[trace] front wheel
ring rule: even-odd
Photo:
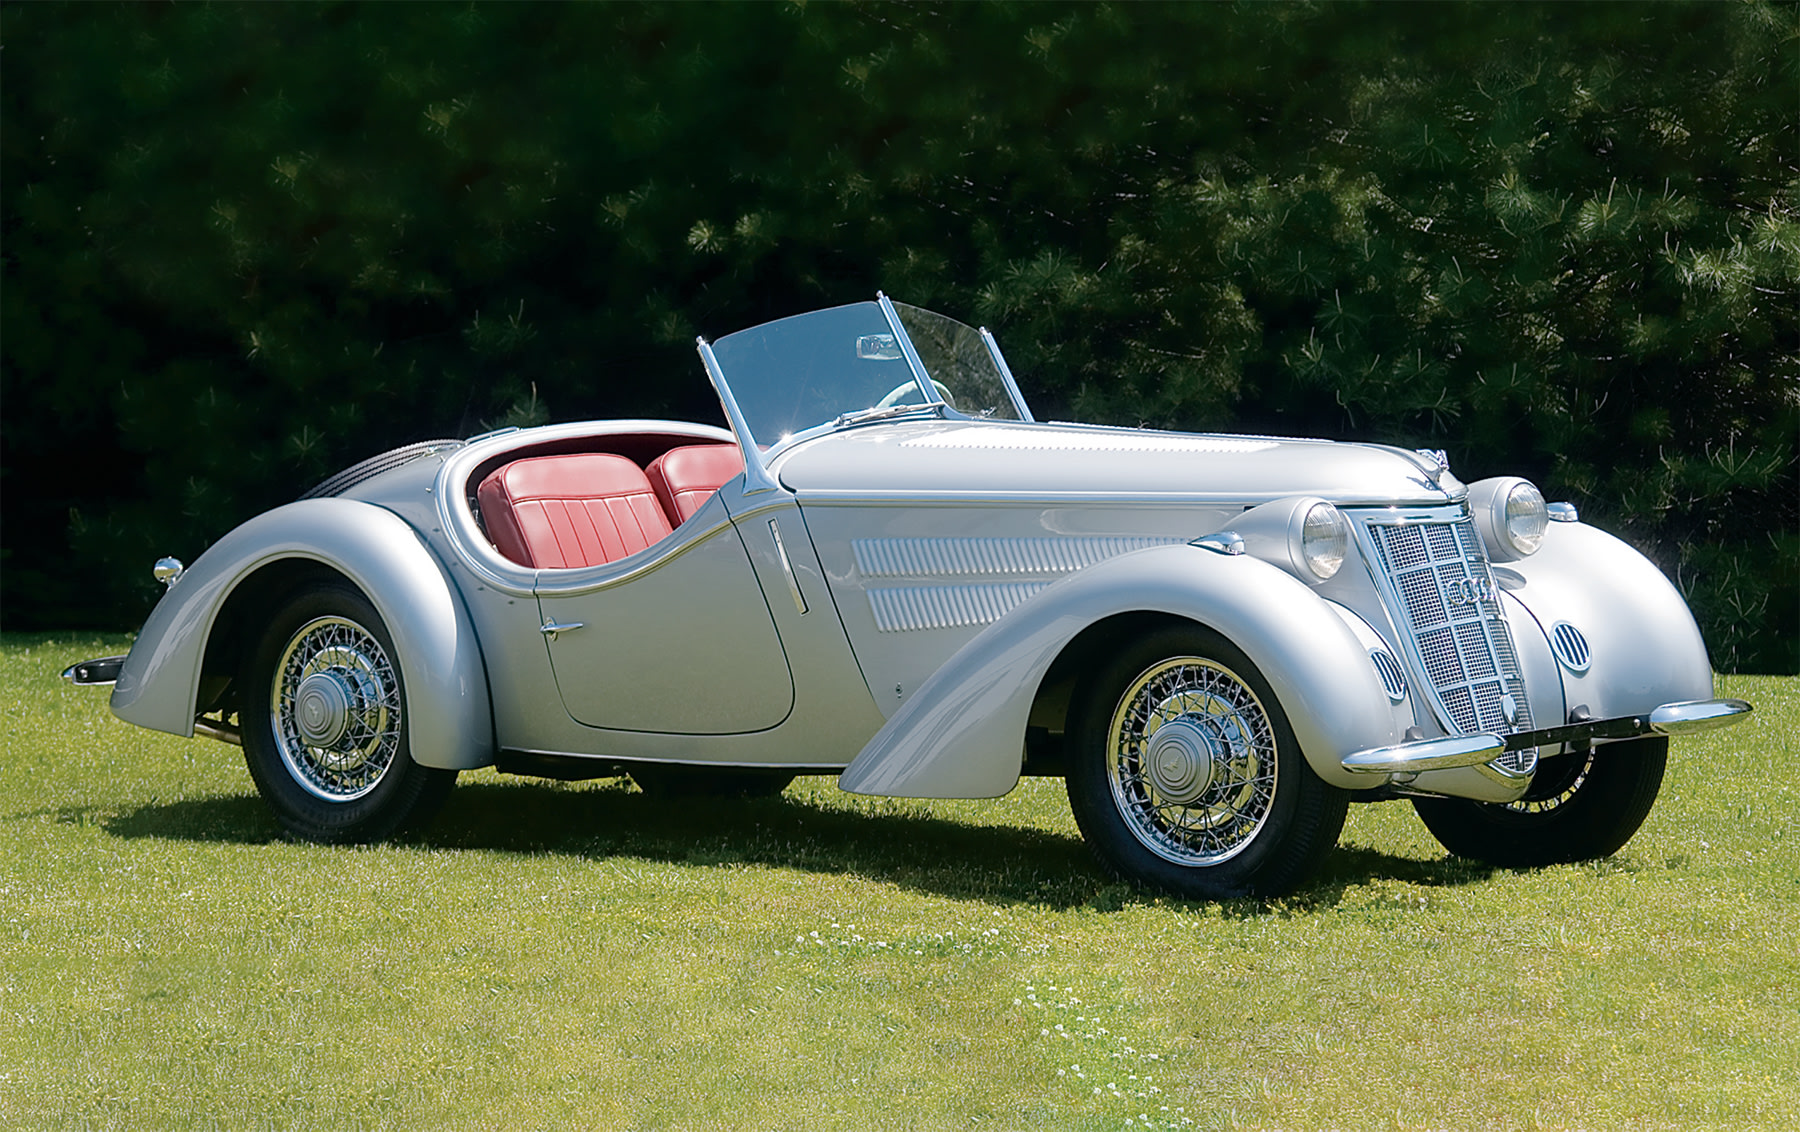
[[[1102,862],[1120,876],[1193,899],[1283,895],[1299,886],[1333,848],[1345,819],[1349,794],[1326,784],[1306,764],[1280,704],[1250,659],[1218,634],[1196,625],[1158,630],[1118,653],[1080,688],[1069,734],[1068,794],[1077,825]]]
[[[1415,798],[1413,807],[1437,840],[1451,854],[1500,867],[1533,867],[1603,858],[1617,851],[1633,836],[1650,812],[1664,775],[1668,743],[1666,736],[1645,736],[1541,760],[1526,795],[1511,804],[1482,803],[1459,799]]]
[[[287,834],[305,841],[336,843],[380,840],[420,824],[444,803],[457,772],[421,766],[410,755],[405,693],[393,641],[379,614],[361,593],[347,585],[325,584],[299,591],[276,614],[249,653],[239,678],[239,709],[245,759],[252,778]]]

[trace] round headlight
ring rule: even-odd
[[[1339,570],[1347,554],[1349,541],[1349,523],[1340,510],[1330,503],[1321,502],[1308,509],[1302,524],[1301,537],[1301,558],[1310,572],[1320,580],[1330,579]]]
[[[1541,492],[1530,482],[1521,480],[1512,487],[1505,498],[1501,532],[1514,551],[1522,557],[1534,553],[1542,543],[1549,520],[1548,508]]]

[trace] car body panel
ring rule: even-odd
[[[1498,565],[1495,572],[1504,587],[1530,615],[1542,640],[1561,622],[1580,630],[1591,649],[1591,664],[1581,673],[1556,664],[1565,700],[1570,710],[1581,706],[1592,719],[1644,714],[1661,704],[1705,699],[1713,694],[1713,674],[1699,630],[1680,593],[1654,564],[1618,538],[1584,523],[1550,523],[1542,547],[1530,557]]]
[[[806,499],[829,494],[899,495],[918,504],[933,504],[957,499],[1058,498],[1092,505],[1134,500],[1230,505],[1236,509],[1291,495],[1314,493],[1344,504],[1366,501],[1406,504],[1443,502],[1448,496],[1422,469],[1417,455],[1379,446],[1264,437],[1191,434],[1085,425],[963,420],[918,420],[852,428],[801,443],[775,460],[774,469],[782,484]]]
[[[1288,574],[1249,556],[1225,556],[1182,544],[1121,554],[1057,582],[977,634],[924,683],[916,697],[893,715],[839,781],[848,792],[927,797],[987,797],[1009,792],[1018,778],[1025,726],[1034,696],[1054,660],[1081,630],[1115,615],[1148,611],[1171,614],[1207,626],[1241,646],[1266,679],[1286,711],[1308,762],[1329,784],[1367,788],[1338,765],[1344,753],[1398,742],[1402,736],[1374,669],[1352,630],[1329,605]]]
[[[110,708],[120,719],[187,737],[193,734],[201,667],[216,617],[235,588],[260,569],[282,561],[303,560],[330,567],[358,587],[380,613],[395,643],[407,701],[414,758],[424,765],[464,770],[493,761],[494,737],[483,651],[459,594],[417,533],[394,513],[358,499],[328,498],[298,501],[259,515],[227,534],[204,553],[160,601],[140,633],[114,687]]]

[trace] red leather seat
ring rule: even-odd
[[[736,445],[710,444],[681,447],[667,451],[648,466],[647,477],[671,523],[677,525],[690,518],[720,487],[745,470],[741,452]]]
[[[667,536],[672,529],[642,470],[630,460],[613,454],[580,453],[521,459],[501,467],[486,477],[477,489],[477,502],[490,538],[505,556],[523,565],[541,568],[578,567],[608,563],[645,548]]]

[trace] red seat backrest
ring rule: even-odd
[[[523,565],[544,568],[591,566],[613,561],[659,542],[672,528],[656,500],[644,472],[630,460],[613,454],[581,453],[520,459],[490,473],[477,488],[477,501],[490,538],[505,556]]]
[[[689,518],[721,487],[745,469],[741,451],[735,444],[709,444],[682,447],[669,450],[652,462],[647,469],[647,476],[671,523],[677,525]]]

